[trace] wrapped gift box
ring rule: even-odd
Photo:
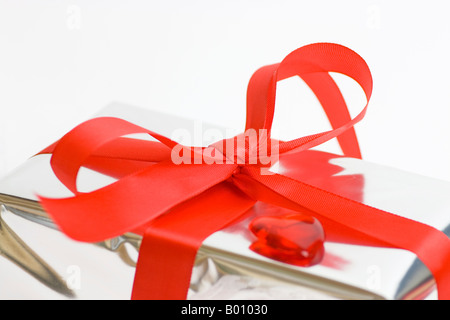
[[[399,249],[350,244],[331,241],[325,241],[325,253],[320,263],[310,266],[298,266],[268,258],[249,249],[256,237],[249,231],[248,224],[254,216],[280,216],[290,211],[258,201],[255,206],[239,221],[209,236],[203,243],[198,252],[192,274],[188,299],[409,299],[436,298],[435,284],[430,272],[411,252]],[[31,158],[0,181],[0,201],[2,205],[0,232],[1,299],[129,299],[132,290],[135,265],[142,238],[139,234],[128,233],[116,238],[93,244],[73,240],[61,233],[38,202],[37,195],[55,198],[70,196],[70,192],[52,173],[49,154],[39,154]],[[425,223],[445,232],[450,222],[450,183],[417,175],[356,159],[308,149],[298,160],[298,174],[307,183],[365,204]],[[169,137],[179,136],[180,129],[193,133],[199,127],[197,122],[115,102],[102,110],[99,115],[121,118]],[[112,178],[84,168],[79,177],[80,190],[93,190],[113,182]],[[226,135],[226,130],[202,123],[202,130],[214,129]],[[283,166],[274,165],[271,170],[283,173]],[[141,135],[130,139],[144,139]]]

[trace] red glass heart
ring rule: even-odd
[[[256,218],[250,223],[249,228],[258,239],[250,245],[250,249],[264,256],[280,261],[304,267],[314,265],[320,263],[324,255],[324,245],[325,235],[321,224],[316,218],[300,213],[281,216],[267,217],[260,217]]]

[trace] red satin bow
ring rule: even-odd
[[[345,155],[360,158],[360,153],[353,126],[364,117],[368,105],[355,117],[351,119],[344,100],[329,72],[343,73],[359,83],[369,101],[372,91],[372,78],[368,67],[361,57],[347,48],[336,44],[320,43],[302,47],[289,54],[281,63],[262,67],[252,77],[248,85],[246,131],[250,129],[265,133],[258,136],[256,144],[249,143],[244,149],[245,162],[230,161],[220,143],[199,150],[182,146],[192,159],[200,153],[209,155],[211,160],[223,158],[223,163],[204,161],[200,164],[175,164],[171,159],[171,151],[179,144],[156,133],[117,118],[96,118],[81,124],[43,152],[52,152],[51,164],[55,174],[75,196],[69,198],[59,199],[39,198],[42,205],[62,231],[74,239],[91,242],[101,241],[129,232],[135,232],[143,235],[132,294],[132,299],[185,299],[196,254],[204,239],[245,214],[257,200],[296,210],[306,210],[328,225],[331,230],[350,242],[406,249],[416,254],[431,271],[436,281],[440,300],[450,298],[450,241],[445,234],[433,227],[386,212],[320,189],[284,175],[261,173],[266,164],[249,162],[250,157],[258,153],[263,145],[278,143],[279,151],[268,156],[282,158],[286,155],[292,156],[336,137]],[[271,140],[270,133],[274,112],[277,81],[298,75],[307,83],[321,103],[332,125],[332,130],[286,142]],[[77,174],[82,165],[118,178],[116,182],[88,194],[79,192],[76,185]],[[132,133],[147,133],[159,142],[122,138]]]

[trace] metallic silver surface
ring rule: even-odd
[[[0,250],[3,254],[0,260],[0,299],[110,299],[130,299],[136,261],[141,238],[134,234],[128,234],[96,244],[90,244],[73,241],[59,232],[36,201],[35,195],[58,197],[71,196],[54,176],[50,168],[48,155],[41,155],[29,159],[9,175],[0,180],[0,202],[5,206],[2,214],[0,240]],[[198,254],[191,281],[189,299],[393,299],[436,298],[433,279],[428,270],[412,253],[402,250],[326,242],[325,247],[326,253],[322,263],[311,267],[299,267],[279,262],[262,256],[250,250],[249,246],[254,239],[247,227],[249,220],[244,220],[214,234],[205,240]],[[321,165],[343,168],[332,176],[315,177],[309,183],[325,189],[332,187],[333,191],[350,197],[354,196],[366,204],[429,224],[446,232],[450,223],[450,184],[445,182],[350,158],[333,157]],[[178,128],[192,128],[192,122],[115,103],[103,111],[102,115],[119,116],[160,133],[169,136]],[[80,174],[80,188],[93,189],[111,182],[111,179],[86,170]],[[34,258],[30,260],[22,260],[13,257],[16,252],[25,252]],[[271,208],[259,203],[253,208],[258,215]],[[38,277],[34,266],[36,262],[45,267]],[[356,178],[363,178],[364,184],[355,192]],[[61,288],[61,282],[70,294],[56,289]],[[331,185],[328,180],[341,177]],[[278,171],[283,175],[283,168],[277,167]],[[9,237],[15,241],[4,240]]]
[[[2,205],[0,216],[0,255],[7,259],[39,281],[53,290],[60,293],[65,296],[69,297],[73,297],[73,292],[67,287],[66,283],[52,267],[50,266],[28,246],[21,239],[8,225],[4,220],[2,216],[6,214],[6,208]]]

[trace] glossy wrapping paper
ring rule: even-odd
[[[411,299],[436,298],[433,276],[411,251],[326,241],[324,256],[320,263],[307,267],[296,266],[265,257],[249,249],[256,237],[248,229],[249,222],[256,216],[280,216],[290,213],[290,210],[259,202],[235,223],[213,234],[204,241],[197,255],[193,269],[188,299]],[[1,247],[1,299],[129,299],[132,290],[135,268],[141,237],[131,233],[106,241],[94,244],[75,241],[62,234],[38,204],[36,194],[55,197],[65,197],[70,193],[54,176],[49,163],[51,155],[43,154],[32,157],[0,181],[0,200],[3,204],[1,216],[2,220]],[[319,151],[306,151],[297,173],[313,185],[381,209],[432,225],[445,231],[450,222],[448,218],[450,183],[421,176],[356,159]],[[182,127],[192,132],[198,123],[188,119],[178,118],[118,103],[106,107],[100,114],[126,119],[131,122],[152,127],[170,136]],[[94,189],[111,182],[110,178],[86,169],[80,176],[81,189]],[[282,173],[284,167],[277,165],[271,169]],[[204,131],[216,127],[202,124]]]

